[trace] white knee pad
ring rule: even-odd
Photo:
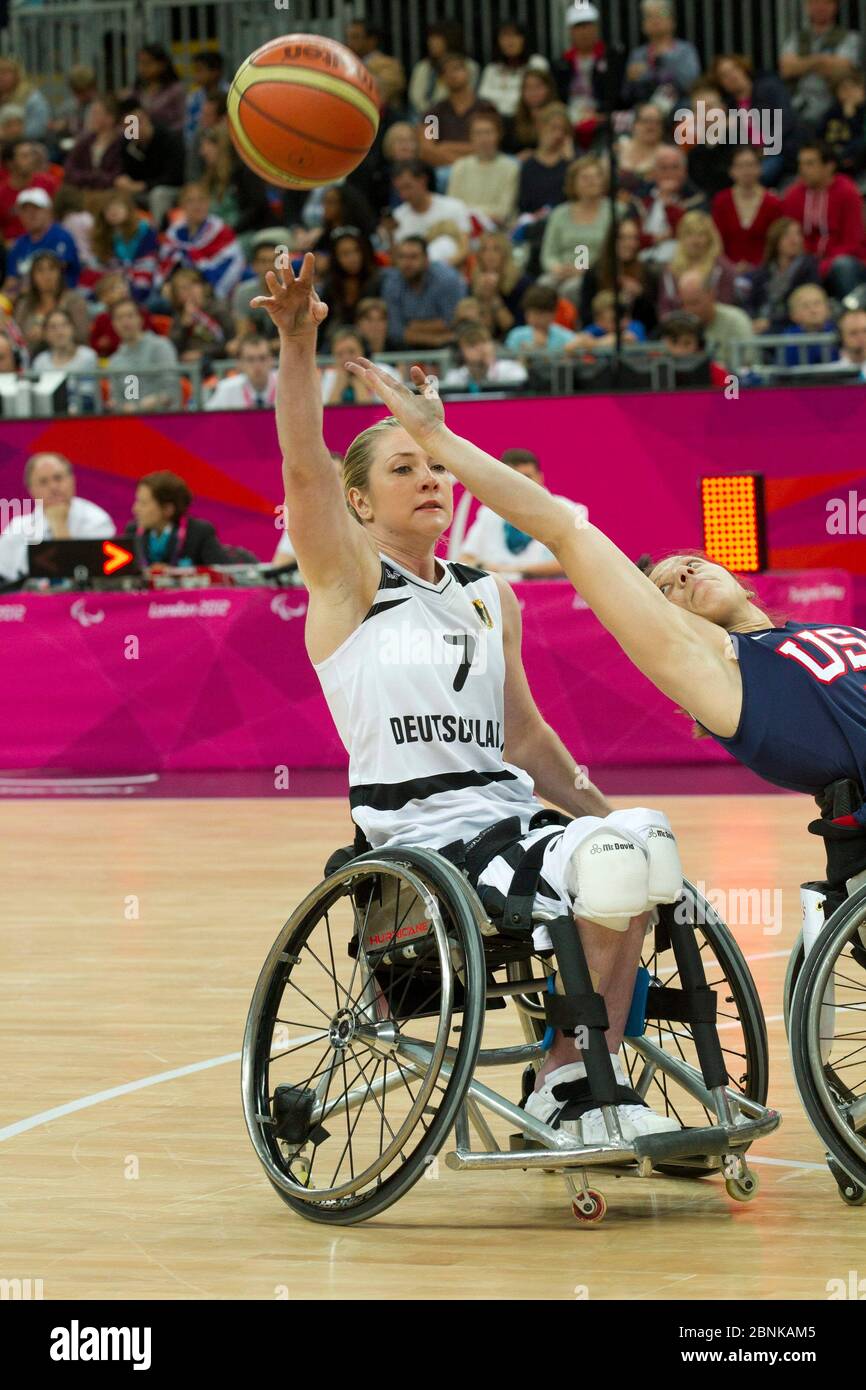
[[[612,812],[604,822],[633,837],[645,848],[649,861],[648,903],[653,904],[675,902],[682,891],[683,873],[677,845],[667,817],[660,811],[640,807]]]
[[[610,818],[581,817],[566,828],[561,839],[561,852],[568,857],[564,865],[563,880],[576,915],[618,931],[626,931],[630,919],[648,908],[649,860],[647,852],[634,836],[610,823]]]

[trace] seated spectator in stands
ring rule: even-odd
[[[203,103],[199,125],[199,133],[227,125],[227,94],[221,91],[206,96]]]
[[[90,327],[90,345],[100,358],[107,358],[120,346],[120,340],[112,324],[111,311],[115,303],[130,297],[130,289],[124,275],[119,272],[111,272],[102,276],[93,289],[94,298],[101,308],[94,318]],[[143,328],[148,331],[152,331],[152,318],[144,306],[140,306]]]
[[[363,382],[348,372],[347,364],[365,355],[365,346],[359,331],[350,327],[342,327],[332,336],[331,353],[336,360],[336,365],[324,368],[321,378],[322,401],[325,406],[344,404],[367,404],[379,402],[379,396]],[[399,380],[399,372],[389,364],[378,363],[382,370]]]
[[[634,48],[628,56],[622,102],[628,107],[650,101],[666,114],[689,92],[701,73],[701,62],[693,43],[676,38],[674,9],[670,0],[642,0],[641,7],[643,33],[648,42]]]
[[[600,35],[598,6],[581,1],[568,7],[565,18],[569,33],[571,46],[554,68],[559,97],[568,107],[569,115],[579,146],[585,150],[591,145],[601,125],[601,113],[605,104],[606,62],[606,49]]]
[[[519,166],[518,213],[525,215],[546,215],[549,209],[565,200],[565,180],[569,166],[574,158],[574,143],[567,109],[563,103],[553,102],[541,109],[537,116],[538,144],[534,151],[529,152]]]
[[[841,75],[833,84],[835,101],[821,123],[819,137],[831,150],[840,173],[856,181],[866,170],[866,82],[861,72],[849,72]]]
[[[688,178],[688,159],[684,150],[677,146],[664,145],[656,154],[653,172],[653,184],[650,194],[642,200],[643,216],[643,235],[651,244],[646,253],[647,257],[657,264],[664,264],[672,258],[677,249],[676,232],[680,220],[690,210],[706,211],[707,203],[705,196]]]
[[[397,121],[385,132],[382,149],[389,183],[388,195],[391,206],[396,206],[399,200],[398,196],[393,188],[393,169],[397,164],[417,160],[419,156],[419,128],[405,121]]]
[[[382,272],[376,264],[372,244],[355,226],[336,229],[332,238],[329,274],[320,290],[320,298],[329,306],[329,314],[323,326],[323,340],[329,341],[339,326],[352,326],[358,304],[364,299],[379,297]]]
[[[841,299],[866,278],[866,232],[864,228],[863,201],[855,183],[837,172],[834,157],[828,147],[809,142],[801,147],[798,159],[800,178],[786,193],[783,200],[783,213],[796,219],[803,228],[806,251],[818,257],[821,280],[832,297]]]
[[[441,389],[473,392],[500,387],[515,388],[525,385],[528,378],[525,367],[521,363],[507,359],[498,359],[497,347],[488,329],[481,325],[471,323],[462,328],[457,339],[461,365],[448,370],[441,382]]]
[[[684,273],[678,284],[680,302],[683,310],[697,318],[703,330],[707,348],[715,359],[725,366],[730,366],[731,343],[754,336],[752,325],[745,311],[731,305],[718,303],[712,288],[698,270],[689,270]]]
[[[724,98],[720,90],[702,77],[692,90],[688,107],[681,108],[675,113],[674,142],[687,153],[688,180],[708,201],[718,192],[730,185],[729,171],[731,148],[727,143],[709,142],[704,135],[704,129],[727,128],[729,98]]]
[[[837,322],[841,345],[837,360],[840,367],[858,367],[866,376],[866,308],[857,308],[844,311]]]
[[[618,169],[622,187],[641,196],[645,195],[652,181],[656,154],[663,144],[665,136],[665,120],[660,108],[645,102],[636,112],[631,134],[624,135],[618,140],[616,150]]]
[[[541,265],[544,272],[543,283],[552,285],[561,296],[577,301],[584,272],[596,264],[612,221],[610,203],[608,199],[608,174],[600,160],[590,154],[577,159],[569,168],[566,178],[566,201],[554,208],[547,220],[541,248]]]
[[[428,259],[426,242],[422,237],[411,236],[399,242],[394,251],[394,265],[385,269],[382,275],[381,294],[387,305],[391,346],[400,349],[417,347],[440,348],[453,341],[452,317],[458,301],[465,295],[466,283],[453,267]]]
[[[765,74],[756,76],[750,59],[738,53],[716,58],[710,73],[712,81],[717,84],[729,105],[729,111],[738,117],[738,142],[747,142],[761,152],[761,167],[760,182],[766,186],[776,186],[784,172],[792,172],[795,167],[797,125],[795,113],[786,87],[776,74]],[[761,117],[763,112],[771,113],[775,140],[781,139],[781,149],[772,154],[763,148]]]
[[[536,284],[527,289],[522,300],[522,312],[526,323],[511,330],[504,341],[508,351],[521,353],[544,351],[558,351],[567,347],[575,339],[575,334],[554,321],[557,310],[558,298],[556,290],[550,285]]]
[[[388,128],[391,124],[409,120],[411,113],[406,97],[407,81],[405,70],[399,58],[388,54],[372,55],[366,65],[376,85],[380,103],[380,127]]]
[[[332,238],[337,229],[352,226],[358,228],[364,235],[372,236],[376,228],[376,216],[364,195],[350,184],[324,186],[313,191],[304,202],[302,215],[305,231],[299,231],[294,235],[292,249],[298,253],[312,250],[317,258],[317,274],[320,278],[328,269]]]
[[[37,353],[32,362],[33,369],[40,372],[61,371],[68,373],[67,390],[68,410],[70,414],[93,412],[95,407],[98,381],[94,370],[97,366],[96,353],[89,347],[76,342],[74,324],[66,309],[58,308],[49,312],[44,322],[44,338],[48,348]]]
[[[14,316],[31,356],[45,347],[47,316],[57,308],[67,313],[73,326],[73,336],[76,343],[86,344],[89,338],[90,322],[85,300],[78,291],[69,289],[65,282],[63,263],[52,251],[42,251],[33,256],[25,286],[15,301]]]
[[[208,370],[213,360],[228,356],[227,345],[232,336],[233,325],[229,309],[214,302],[212,290],[199,271],[182,267],[176,270],[162,290],[172,309],[172,324],[168,337],[181,361],[202,361]]]
[[[230,302],[233,319],[233,336],[227,347],[227,355],[237,355],[241,340],[252,334],[276,341],[279,333],[270,316],[264,309],[251,307],[251,302],[255,297],[270,295],[265,278],[267,272],[275,269],[277,258],[282,248],[284,252],[291,238],[291,231],[287,227],[260,231],[253,236],[251,246],[253,277],[246,277],[239,282],[232,293]]]
[[[228,83],[224,77],[225,58],[221,52],[209,50],[202,50],[192,55],[191,68],[193,87],[186,97],[186,107],[184,131],[185,140],[188,147],[192,148],[200,132],[202,115],[205,102],[210,97],[226,93],[228,89]]]
[[[658,276],[653,267],[640,258],[641,230],[639,221],[634,216],[624,216],[615,229],[609,229],[602,253],[596,266],[587,272],[582,282],[579,309],[581,321],[586,324],[592,314],[592,301],[600,290],[613,290],[615,277],[618,276],[620,301],[630,318],[639,321],[648,333],[654,330],[657,320]]]
[[[615,296],[612,290],[602,290],[593,297],[591,309],[591,321],[575,336],[575,340],[566,347],[568,351],[577,350],[581,347],[612,347],[617,345]],[[627,309],[621,315],[620,326],[622,343],[630,344],[645,342],[647,338],[646,328],[636,319],[631,319]]]
[[[193,496],[184,480],[170,471],[157,471],[139,478],[132,510],[135,519],[129,523],[120,539],[132,544],[143,568],[204,566],[226,563],[227,557],[211,522],[188,516]]]
[[[835,324],[826,292],[819,284],[806,284],[800,286],[791,293],[788,305],[789,324],[784,331],[787,336],[835,332]],[[816,344],[803,349],[793,346],[785,350],[785,361],[788,366],[817,365],[828,360],[826,350]],[[834,347],[829,359],[834,361],[837,355]]]
[[[478,88],[479,99],[489,101],[503,118],[513,118],[520,100],[522,81],[525,72],[532,69],[549,70],[549,62],[544,56],[530,53],[527,31],[524,25],[512,19],[504,19],[498,26],[495,47],[495,59],[485,66]]]
[[[24,139],[24,120],[25,114],[24,107],[13,103],[7,103],[0,107],[0,146],[8,145],[18,140]]]
[[[503,232],[486,232],[479,238],[475,256],[475,264],[471,277],[471,293],[478,301],[495,337],[501,338],[517,324],[522,322],[522,297],[532,283],[531,277],[523,272],[514,259],[512,243]]]
[[[482,505],[464,539],[460,559],[461,563],[484,568],[488,572],[506,574],[511,581],[561,577],[563,572],[553,553],[539,542],[511,525],[488,507]],[[537,455],[530,450],[515,448],[506,450],[501,456],[502,462],[544,487],[544,480]],[[563,498],[584,520],[588,515],[586,507]]]
[[[450,266],[461,265],[466,258],[472,226],[467,206],[457,199],[430,190],[430,169],[421,161],[409,161],[396,167],[393,184],[401,199],[393,214],[396,225],[394,240],[398,245],[408,237],[423,237],[427,244],[429,259],[433,262],[445,262]]]
[[[410,76],[409,87],[409,100],[413,111],[420,117],[437,103],[448,98],[448,89],[442,77],[442,62],[448,54],[455,53],[462,55],[466,59],[473,89],[477,88],[480,72],[477,62],[467,56],[462,25],[458,21],[445,20],[428,25],[426,29],[426,56],[416,63]],[[412,157],[417,157],[417,152]]]
[[[130,193],[116,188],[104,201],[96,214],[91,234],[91,251],[92,261],[85,278],[93,284],[96,277],[115,271],[123,273],[128,292],[138,301],[146,301],[153,288],[159,250],[158,238],[152,224],[139,209]]]
[[[297,568],[297,563],[295,554],[288,531],[288,518],[287,509],[284,504],[281,509],[280,518],[281,529],[280,538],[273,556],[271,563],[274,568],[286,568],[290,566]],[[336,451],[329,451],[331,459],[334,464],[342,487],[342,477],[343,455]]]
[[[733,150],[730,166],[732,187],[718,192],[713,199],[712,216],[721,237],[725,255],[738,273],[752,270],[763,262],[767,235],[771,226],[781,216],[782,206],[777,196],[760,185],[762,157],[759,149],[752,146],[740,146]]]
[[[55,221],[52,199],[43,188],[29,188],[21,192],[16,199],[16,210],[25,228],[25,233],[14,242],[8,254],[4,292],[11,297],[18,292],[22,282],[28,274],[35,255],[42,250],[53,251],[62,264],[67,287],[73,288],[77,285],[80,273],[80,265],[77,249],[71,235]]]
[[[277,376],[270,341],[257,334],[251,334],[243,339],[238,350],[238,362],[241,369],[240,374],[223,377],[205,404],[206,411],[237,409],[273,408],[275,399]]]
[[[469,131],[472,154],[456,160],[451,169],[448,186],[449,196],[458,199],[480,220],[500,226],[509,226],[515,218],[520,167],[514,158],[500,152],[500,143],[503,131],[502,117],[494,110],[477,112],[470,118]]]
[[[241,246],[232,229],[211,212],[209,194],[201,184],[191,183],[183,188],[179,200],[181,215],[165,232],[158,259],[157,281],[162,285],[178,265],[190,266],[199,270],[218,298],[227,298],[243,275],[245,260]]]
[[[144,107],[133,101],[121,105],[121,114],[124,120],[123,171],[115,181],[115,187],[129,192],[141,200],[149,209],[158,227],[168,211],[173,204],[184,181],[185,153],[182,136],[177,132],[155,123]],[[132,121],[127,135],[127,123],[131,117]]]
[[[42,504],[42,525],[34,529],[34,515],[21,515],[11,520],[0,537],[0,577],[8,581],[15,580],[28,573],[27,544],[54,539],[104,539],[114,537],[116,528],[111,518],[101,507],[76,495],[75,475],[71,463],[64,455],[52,452],[37,452],[27,459],[24,472],[24,487],[33,500]]]
[[[383,56],[381,30],[364,18],[353,18],[347,24],[344,43],[366,66],[373,57]]]
[[[688,357],[692,358],[704,354],[706,348],[702,323],[693,315],[679,311],[668,316],[660,325],[660,341],[668,355],[675,358]],[[714,386],[725,387],[728,383],[728,372],[719,362],[710,361],[710,378]]]
[[[111,94],[101,94],[90,103],[87,131],[76,140],[66,158],[64,182],[72,187],[92,191],[109,190],[123,171],[122,155],[124,142],[119,122],[119,108],[116,99]]]
[[[24,111],[24,137],[33,140],[42,140],[48,132],[51,111],[49,104],[43,93],[34,85],[17,59],[7,55],[0,55],[0,105],[11,104],[22,106]]]
[[[768,232],[764,262],[752,276],[745,306],[753,319],[753,328],[756,333],[783,331],[789,322],[787,308],[790,293],[800,285],[817,282],[819,275],[817,258],[806,253],[803,232],[799,222],[791,218],[780,217],[773,223]]]
[[[178,373],[172,369],[177,367],[177,355],[173,346],[165,337],[144,329],[141,309],[131,297],[116,301],[111,308],[111,320],[120,344],[107,363],[113,371],[125,374],[110,378],[111,409],[124,413],[178,409],[181,397]]]
[[[10,339],[4,329],[0,328],[0,375],[11,374],[17,374],[21,365],[18,347]]]
[[[521,85],[520,99],[515,113],[506,126],[502,144],[504,152],[515,155],[521,161],[527,159],[538,146],[540,138],[539,119],[543,110],[552,105],[561,104],[554,77],[546,70],[530,68],[524,74]]]
[[[28,139],[18,139],[5,148],[0,166],[0,239],[10,244],[25,233],[25,228],[20,218],[16,203],[19,194],[26,189],[41,188],[52,198],[56,189],[56,181],[43,167],[44,159],[40,146]]]
[[[793,87],[793,104],[803,123],[814,133],[833,103],[832,82],[844,73],[859,69],[862,63],[860,36],[854,32],[843,30],[839,25],[839,0],[806,0],[807,23],[787,39],[780,52],[779,69],[782,78]]]
[[[664,317],[682,307],[679,300],[678,281],[687,270],[697,270],[711,288],[717,301],[728,304],[733,303],[736,299],[734,266],[723,254],[721,237],[715,223],[707,213],[692,211],[684,215],[677,226],[677,249],[669,265],[662,270],[658,306],[659,316]]]
[[[357,306],[354,327],[360,335],[365,349],[363,355],[372,360],[387,349],[389,333],[388,306],[383,298],[364,298]]]
[[[137,80],[132,94],[150,115],[152,122],[183,136],[186,113],[186,94],[170,55],[162,43],[145,44],[139,51],[137,61]]]
[[[432,105],[423,116],[426,161],[438,170],[449,170],[458,159],[471,154],[470,121],[473,115],[481,111],[496,111],[491,103],[479,101],[473,86],[471,71],[465,58],[462,54],[448,53],[443,60],[441,74],[449,95],[444,99]]]
[[[86,132],[91,103],[98,98],[96,74],[93,68],[85,64],[78,64],[69,69],[67,80],[70,95],[63,100],[57,109],[57,116],[48,122],[48,132],[62,149]]]
[[[249,232],[264,229],[273,224],[273,216],[267,196],[267,185],[237,155],[227,129],[220,127],[201,134],[199,149],[203,170],[198,182],[208,191],[213,214],[219,218],[239,236]]]

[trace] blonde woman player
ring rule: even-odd
[[[683,881],[675,844],[664,815],[646,809],[612,812],[597,789],[576,773],[574,759],[542,718],[530,693],[520,654],[520,609],[507,582],[478,570],[436,559],[436,546],[452,520],[452,479],[446,467],[392,417],[359,434],[345,455],[341,484],[322,437],[323,406],[316,364],[316,333],[327,312],[313,286],[314,257],[308,254],[297,279],[290,269],[265,276],[269,294],[251,302],[269,313],[279,332],[280,348],[276,409],[290,537],[309,595],[305,645],[350,758],[350,801],[353,820],[373,848],[418,844],[433,848],[472,840],[511,817],[520,825],[514,840],[479,869],[478,886],[508,892],[515,853],[546,836],[536,906],[574,916],[590,969],[606,1004],[621,1126],[626,1138],[679,1127],[675,1120],[656,1115],[628,1086],[617,1055],[634,986],[643,937],[655,903],[674,901]],[[572,1039],[558,1034],[526,1106],[534,1116],[575,1133],[585,1143],[606,1142],[606,1130]],[[424,400],[392,393],[386,398],[405,410],[411,429],[439,438],[441,420]],[[575,818],[556,831],[533,822],[543,811],[535,791]],[[387,375],[369,366],[375,390],[385,397]],[[535,945],[550,948],[546,927],[535,927]]]

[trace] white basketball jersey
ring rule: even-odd
[[[333,654],[315,668],[338,731],[350,757],[349,773],[351,814],[374,848],[412,844],[438,848],[458,838],[467,840],[496,821],[518,814],[524,832],[533,814],[541,809],[528,773],[503,761],[505,666],[500,599],[495,580],[483,571],[449,562],[439,582],[427,583],[383,555],[380,588],[363,622]]]

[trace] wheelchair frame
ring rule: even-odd
[[[644,1098],[658,1072],[678,1085],[714,1119],[710,1125],[624,1140],[609,1081],[613,1074],[604,1034],[607,1023],[589,1010],[589,1043],[583,1050],[588,1075],[604,1117],[607,1143],[584,1146],[571,1134],[552,1128],[478,1080],[476,1070],[511,1064],[532,1065],[544,1057],[540,1036],[545,1008],[533,1001],[544,991],[545,981],[522,970],[536,952],[503,939],[468,880],[437,851],[410,849],[360,854],[329,875],[300,905],[279,936],[263,968],[251,1004],[243,1046],[242,1087],[247,1131],[273,1186],[294,1209],[311,1218],[349,1225],[367,1217],[353,1202],[352,1184],[318,1193],[309,1184],[310,1165],[293,1168],[326,1118],[348,1112],[405,1084],[405,1073],[422,1083],[414,1108],[421,1115],[438,1078],[444,1078],[448,1100],[433,1153],[438,1152],[453,1127],[456,1141],[444,1164],[454,1170],[521,1168],[563,1172],[577,1220],[587,1224],[604,1218],[605,1198],[589,1186],[589,1168],[649,1178],[654,1169],[686,1176],[722,1170],[730,1197],[744,1202],[755,1196],[759,1185],[744,1156],[750,1143],[778,1128],[780,1115],[765,1105],[766,1071],[757,1083],[760,1099],[741,1095],[730,1084],[708,999],[710,994],[694,935],[694,920],[670,940],[684,989],[662,991],[676,1021],[692,1021],[701,1070],[643,1036],[624,1040],[643,1065],[633,1088]],[[269,1095],[268,1082],[273,1046],[268,1030],[268,1009],[299,955],[287,949],[316,908],[349,894],[357,923],[354,882],[398,875],[424,905],[442,974],[439,1027],[433,1043],[403,1033],[394,1017],[374,1018],[368,980],[375,980],[375,967],[369,970],[359,1008],[338,1010],[330,1022],[328,1036],[334,1051],[356,1039],[386,1068],[381,1079],[350,1088],[328,1107],[327,1097],[336,1064],[329,1060],[314,1090],[284,1087]],[[766,1036],[759,1002],[744,961],[723,923],[689,883],[682,895],[725,940],[747,1008],[757,1012],[748,1022],[766,1061]],[[570,987],[562,956],[565,941],[578,941],[572,919],[535,913],[532,920],[548,924],[566,991],[556,1015],[577,1020],[591,999],[573,974]],[[492,999],[510,997],[514,1000],[525,1032],[523,1045],[482,1049],[484,1012]],[[431,878],[459,897],[458,909],[468,914],[461,943],[449,937],[438,895],[428,889]],[[445,1040],[453,1017],[455,980],[466,985],[461,1041],[456,1049]],[[513,1125],[508,1150],[499,1146],[485,1118],[485,1111]],[[418,960],[417,941],[389,951],[394,960]],[[290,1136],[288,1160],[274,1135],[281,1129]],[[490,984],[491,970],[506,968],[506,982]],[[288,1105],[288,1121],[281,1120],[276,1101]],[[474,973],[476,988],[470,1001],[470,975]],[[357,930],[357,959],[364,955]],[[473,1128],[482,1147],[472,1147]],[[665,911],[672,927],[674,905]]]

